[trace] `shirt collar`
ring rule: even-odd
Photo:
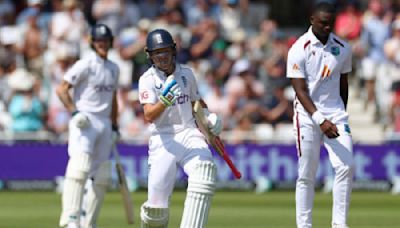
[[[310,40],[312,45],[314,45],[318,43],[321,43],[319,44],[323,45],[319,39],[318,39],[312,31],[312,27],[310,26],[307,33],[308,33],[309,40]],[[331,42],[332,42],[333,37],[332,33],[330,33],[328,39],[327,44],[324,45],[326,45]]]
[[[159,75],[162,77],[166,78],[167,77],[164,72],[160,70],[156,67],[153,65],[153,67],[155,71]],[[181,68],[180,64],[178,64],[176,63],[175,67],[175,71],[171,74],[175,74],[175,75],[179,72]]]
[[[94,58],[96,61],[97,62],[101,64],[103,64],[108,60],[101,58],[95,51],[94,54]]]

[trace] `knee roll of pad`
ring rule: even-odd
[[[107,162],[103,162],[100,166],[94,177],[94,184],[97,185],[102,185],[107,186],[111,184],[111,161],[105,161]]]
[[[144,204],[143,204],[141,208],[141,219],[142,221],[141,228],[167,228],[168,224],[169,216],[169,209],[167,208],[157,208],[148,206]]]
[[[91,163],[92,163],[90,155],[86,153],[79,153],[72,156],[71,156],[66,169],[66,177],[69,178],[81,180],[86,180],[88,174],[91,167]]]
[[[216,177],[216,173],[217,171],[216,166],[213,162],[209,161],[201,161],[196,165],[195,169],[191,174],[188,181],[188,187],[187,191],[190,192],[195,192],[204,194],[208,194],[212,195],[214,193],[215,187]]]

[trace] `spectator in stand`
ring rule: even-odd
[[[14,19],[15,13],[15,7],[13,1],[9,0],[0,0],[0,26],[8,25],[12,23],[15,18]]]
[[[375,82],[380,70],[382,70],[382,67],[385,60],[385,56],[383,50],[384,43],[390,36],[390,30],[391,16],[390,12],[385,11],[383,4],[381,0],[369,0],[368,10],[364,15],[364,29],[361,38],[365,48],[366,48],[366,55],[362,61],[362,71],[360,75],[363,80],[365,80],[365,86],[367,95],[365,108],[372,110],[377,114],[378,110],[376,100]]]
[[[59,99],[56,94],[56,88],[61,82],[65,73],[79,57],[79,53],[77,49],[65,43],[62,45],[60,45],[56,51],[56,63],[50,66],[50,88],[48,106],[48,117],[47,124],[50,130],[60,136],[61,138],[65,136],[65,140],[67,135],[65,135],[68,131],[68,125],[70,117],[70,113],[66,109]]]
[[[359,74],[358,70],[362,56],[365,55],[365,51],[361,42],[360,41],[360,36],[362,31],[363,21],[362,13],[359,9],[359,5],[357,0],[351,0],[344,4],[343,10],[338,13],[334,28],[336,34],[340,37],[348,41],[352,47],[353,53],[353,71],[349,74],[355,76]],[[354,82],[355,87],[356,85],[356,95],[359,96],[360,94],[360,88],[361,84],[359,78],[355,77],[350,77]]]
[[[0,52],[0,101],[6,106],[7,106],[10,100],[12,94],[12,90],[9,85],[8,82],[8,78],[9,80],[11,74],[16,70],[16,55],[14,52],[4,49],[3,48]]]
[[[111,30],[115,34],[119,34],[120,30],[119,25],[119,20],[123,10],[121,0],[95,0],[93,6],[92,10],[92,14],[97,23],[99,23],[107,25]]]
[[[345,3],[345,7],[342,11],[338,13],[337,18],[335,22],[335,33],[340,37],[350,42],[356,41],[360,36],[362,28],[362,15],[360,11],[358,9],[358,5],[356,0],[350,0]]]
[[[34,89],[35,81],[35,77],[28,72],[23,69],[17,69],[10,77],[8,82],[10,87],[14,90],[14,94],[11,99],[8,110],[13,120],[11,130],[18,133],[21,132],[32,132],[42,130],[44,127],[44,109],[42,104],[39,99],[35,93]]]
[[[230,72],[232,66],[234,62],[233,60],[228,58],[226,52],[225,52],[227,48],[228,43],[221,39],[218,39],[213,43],[212,48],[212,55],[209,59],[212,69],[214,69],[214,75],[216,82],[220,86],[228,79]]]
[[[22,33],[23,40],[20,48],[23,55],[26,68],[28,71],[41,78],[43,75],[43,69],[44,65],[43,56],[46,46],[46,34],[42,31],[38,25],[38,19],[39,13],[38,9],[34,8],[29,8],[26,12],[27,19],[26,24],[22,25],[23,26]]]
[[[14,71],[16,67],[15,62],[15,54],[4,49],[0,49],[0,130],[8,129],[11,122],[11,118],[8,112],[7,111],[7,106],[9,102],[12,92],[11,88],[9,87],[8,80],[10,72]]]
[[[397,121],[398,116],[393,114],[396,109],[397,111],[398,101],[395,100],[398,99],[397,95],[400,90],[400,13],[399,13],[396,20],[392,24],[392,36],[389,40],[385,42],[384,48],[385,54],[388,60],[388,76],[389,76],[388,80],[390,84],[390,90],[386,91],[391,94],[389,95],[392,99],[387,98],[386,108],[389,112],[387,118],[393,121],[384,122],[385,126],[391,126],[393,122],[396,127]]]
[[[393,121],[393,127],[394,125],[393,132],[396,136],[397,134],[397,139],[400,140],[400,88],[396,88],[398,89],[394,92],[394,95],[391,106],[390,111],[391,109],[391,118]]]
[[[49,22],[51,17],[52,12],[45,12],[44,10],[45,0],[27,0],[28,7],[24,9],[23,10],[23,11],[19,13],[16,19],[17,26],[18,25],[20,25],[26,23],[26,22],[30,16],[31,12],[29,12],[33,9],[34,9],[38,11],[37,20],[38,27],[46,34],[48,33],[49,26]]]
[[[248,4],[248,0],[222,0],[220,4],[220,14],[218,20],[221,36],[226,40],[230,40],[232,35],[235,31],[244,29],[242,23],[246,15]]]
[[[208,0],[196,0],[192,1],[184,1],[187,2],[191,2],[184,5],[185,9],[186,15],[187,26],[188,24],[189,28],[196,25],[202,20],[207,17],[211,17],[211,11],[209,10],[211,6],[209,5]]]
[[[131,140],[140,143],[146,143],[150,134],[147,128],[147,123],[144,118],[143,108],[139,101],[139,95],[137,89],[121,88],[119,91],[119,104],[121,104],[119,107],[119,122],[120,126],[121,137],[127,140]]]
[[[137,88],[138,84],[139,77],[147,68],[147,56],[144,49],[146,42],[146,37],[151,24],[151,21],[147,19],[142,19],[138,22],[138,26],[133,28],[126,28],[117,39],[116,45],[118,53],[123,60],[128,61],[132,64],[131,80],[130,80],[133,87]],[[123,69],[120,70],[123,71]]]
[[[63,0],[62,5],[62,10],[58,12],[55,12],[51,20],[50,26],[49,47],[51,51],[57,52],[58,47],[64,43],[78,47],[83,39],[85,32],[87,28],[87,24],[85,20],[84,15],[77,0]]]
[[[191,59],[205,58],[206,59],[210,57],[211,57],[212,52],[212,48],[213,42],[217,39],[218,33],[218,28],[216,23],[213,19],[209,18],[205,18],[193,29],[192,34],[192,38],[190,44],[190,49]]]
[[[256,140],[252,131],[254,130],[254,125],[251,116],[247,113],[241,113],[237,118],[237,123],[230,132],[229,143],[233,144],[254,143]]]
[[[157,15],[158,17],[159,10],[162,5],[159,0],[142,0],[144,1],[139,1],[139,5],[138,3],[140,13],[141,13],[142,18],[151,19],[151,20],[156,19]]]

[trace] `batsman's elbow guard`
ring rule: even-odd
[[[71,122],[77,127],[81,129],[83,129],[87,128],[90,124],[89,118],[87,116],[80,112],[77,111],[73,113],[72,116]]]

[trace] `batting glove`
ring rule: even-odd
[[[82,113],[78,111],[74,111],[72,114],[72,118],[71,120],[73,124],[77,127],[81,129],[83,129],[87,128],[90,124],[90,122],[87,116]]]
[[[176,99],[180,96],[182,92],[180,87],[175,80],[173,75],[170,75],[167,79],[164,85],[164,89],[162,93],[159,97],[161,102],[166,106],[171,106],[175,103]]]
[[[208,123],[208,127],[211,133],[217,136],[221,133],[222,129],[222,119],[215,113],[210,113],[208,109],[204,108],[203,111],[205,113]]]

